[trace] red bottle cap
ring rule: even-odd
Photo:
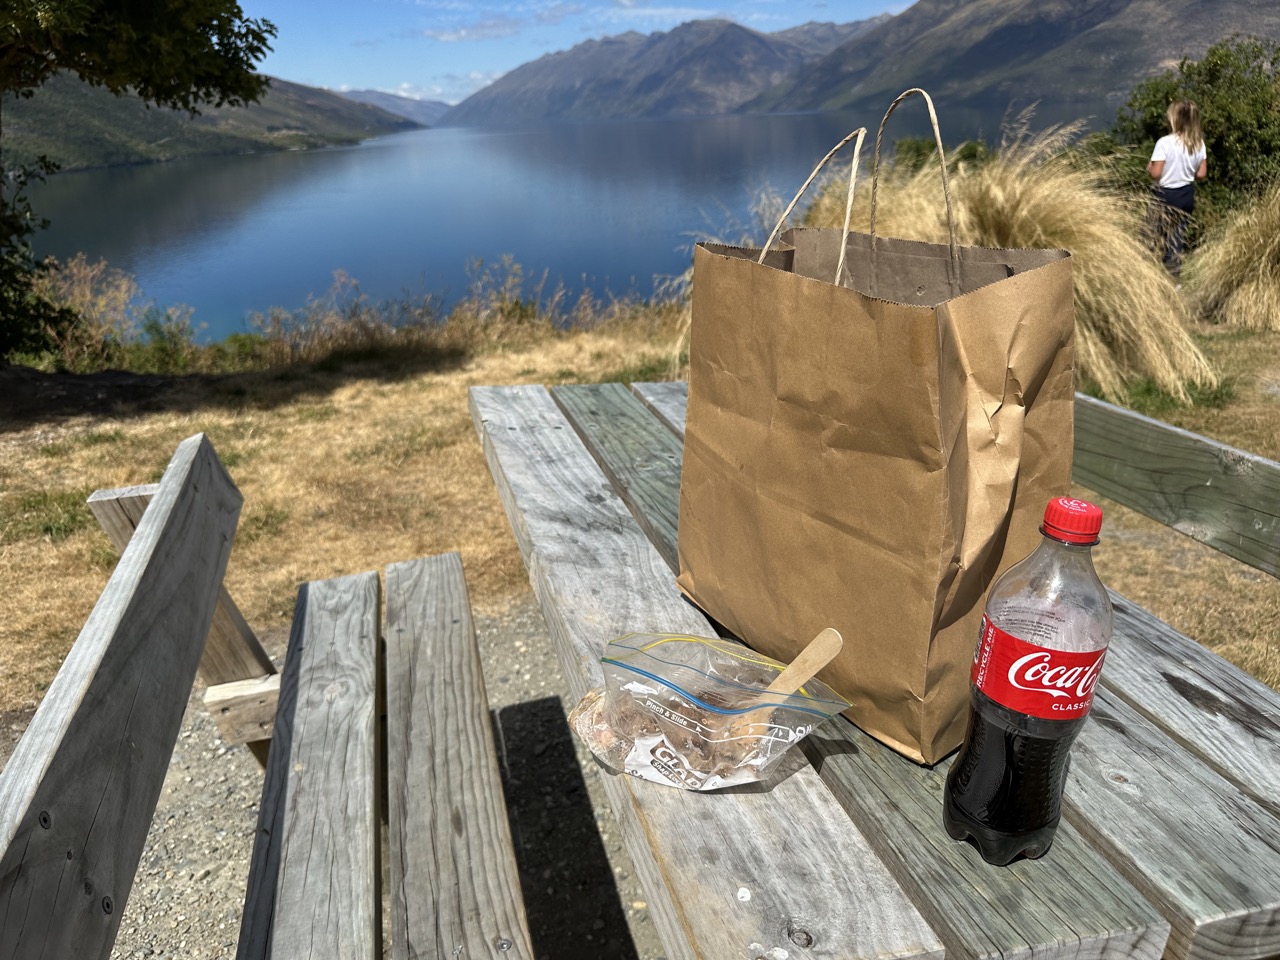
[[[1092,545],[1098,543],[1102,520],[1102,510],[1094,504],[1073,498],[1059,497],[1050,500],[1046,507],[1042,532],[1054,538],[1071,544]]]

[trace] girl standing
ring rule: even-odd
[[[1177,100],[1168,107],[1167,117],[1172,132],[1157,141],[1147,168],[1148,173],[1157,183],[1155,190],[1156,236],[1161,239],[1163,262],[1175,279],[1179,278],[1184,238],[1188,220],[1194,208],[1195,181],[1207,177],[1207,161],[1198,108],[1195,103],[1187,100]]]

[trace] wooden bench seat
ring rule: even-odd
[[[499,764],[460,555],[453,553],[386,567],[387,722],[391,905],[393,958],[533,958],[503,794]]]
[[[0,958],[109,958],[196,673],[216,684],[243,684],[245,703],[215,702],[218,717],[241,716],[242,742],[254,744],[267,765],[238,951],[239,958],[381,959],[385,919],[393,957],[533,958],[461,560],[456,553],[388,566],[385,634],[381,617],[381,582],[377,571],[302,585],[281,676],[264,653],[235,648],[251,634],[221,584],[242,499],[206,438],[198,435],[181,444],[159,486],[95,493],[94,510],[123,551],[119,565],[0,779]],[[210,664],[205,640],[219,651]]]

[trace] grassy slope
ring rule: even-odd
[[[122,407],[115,416],[81,416],[64,423],[42,423],[17,431],[0,422],[0,582],[6,584],[0,627],[0,714],[36,705],[114,568],[116,555],[83,504],[92,489],[156,482],[181,438],[206,431],[246,498],[228,571],[228,587],[256,632],[286,631],[299,582],[366,570],[441,551],[461,549],[473,599],[480,608],[527,588],[528,581],[467,413],[466,388],[474,384],[653,379],[665,368],[674,332],[622,329],[560,336],[535,347],[406,367],[387,361],[208,380],[192,378],[159,409]]]
[[[416,127],[413,122],[326,91],[275,80],[261,102],[248,107],[211,109],[197,117],[162,108],[149,108],[135,97],[116,97],[102,89],[90,87],[65,74],[54,78],[28,100],[6,100],[3,106],[3,146],[6,163],[26,162],[43,153],[67,169],[179,159],[198,155],[231,154],[347,143]]]

